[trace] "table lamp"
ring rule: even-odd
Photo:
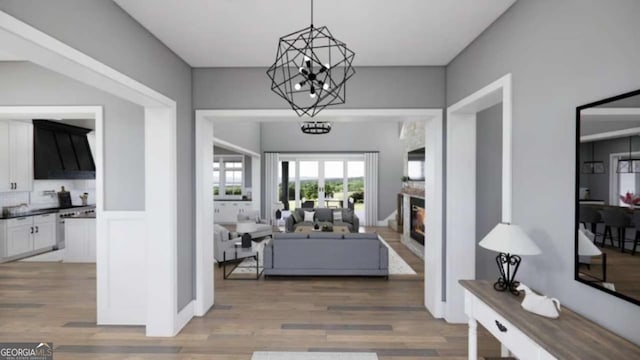
[[[479,245],[484,248],[494,251],[499,252],[496,261],[499,269],[500,277],[494,285],[495,291],[509,291],[515,295],[519,295],[518,287],[519,282],[514,280],[521,261],[520,255],[536,255],[541,253],[540,249],[520,227],[516,225],[502,222],[498,224],[480,241]]]

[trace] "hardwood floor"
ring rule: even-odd
[[[253,351],[376,351],[381,360],[442,359],[467,359],[467,325],[451,324],[432,318],[423,305],[423,263],[399,242],[399,234],[385,228],[375,228],[395,250],[417,271],[418,275],[393,276],[388,280],[373,278],[273,278],[254,281],[225,281],[216,267],[216,305],[206,316],[193,319],[175,338],[148,338],[144,336],[144,328],[137,326],[95,326],[95,266],[91,264],[72,264],[16,262],[0,265],[0,342],[16,341],[27,342],[54,342],[55,359],[196,359],[249,360]],[[480,356],[499,356],[499,344],[482,328],[479,332]]]

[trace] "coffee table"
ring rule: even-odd
[[[243,248],[241,242],[235,242],[233,247],[223,252],[223,278],[226,280],[255,280],[259,279],[265,268],[259,264],[260,253],[253,246],[248,248]],[[255,277],[231,277],[231,275],[236,268],[244,268],[246,267],[241,265],[243,259],[254,257],[255,260]],[[230,261],[235,261],[230,271],[227,271],[227,263]],[[254,268],[253,266],[245,268]]]
[[[297,226],[294,232],[297,233],[307,233],[305,234],[318,233],[322,232],[324,231],[314,229],[313,226]],[[331,231],[326,231],[329,232],[347,234],[351,232],[347,226],[333,226],[333,230]]]

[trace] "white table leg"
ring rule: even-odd
[[[470,318],[468,323],[469,327],[468,332],[468,360],[477,360],[477,322],[474,318]]]

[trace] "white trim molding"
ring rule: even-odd
[[[464,313],[463,289],[457,282],[461,279],[475,279],[476,216],[476,113],[502,102],[502,222],[511,222],[512,214],[512,75],[508,74],[447,108],[447,131],[446,222],[447,239],[446,250],[446,300],[445,319],[452,323],[466,323],[468,319]]]

